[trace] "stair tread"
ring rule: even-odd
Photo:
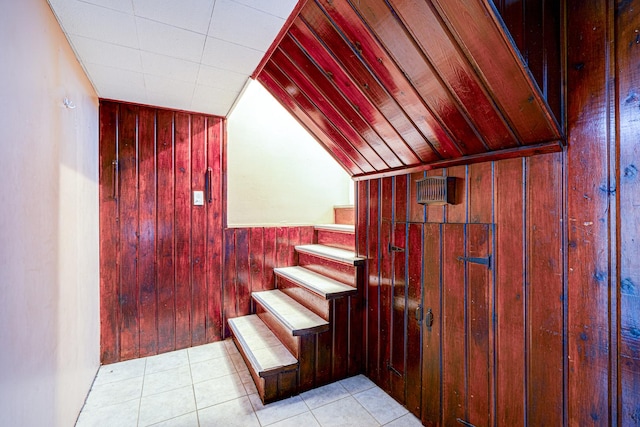
[[[290,330],[294,336],[298,336],[313,333],[323,332],[329,329],[329,323],[319,316],[279,290],[272,290],[252,293],[252,297],[266,309],[275,316]]]
[[[229,319],[228,323],[238,343],[242,346],[244,354],[249,358],[249,362],[259,376],[270,375],[285,370],[292,369],[297,365],[298,361],[287,349],[257,315],[250,315]]]
[[[357,265],[364,262],[365,258],[359,257],[352,251],[331,246],[316,244],[312,244],[310,245],[299,245],[294,248],[298,251],[311,254],[335,260],[336,261],[353,265]]]
[[[316,230],[328,230],[333,231],[344,232],[355,233],[355,225],[347,224],[318,224],[314,226]]]
[[[353,287],[302,267],[298,266],[292,266],[294,267],[274,268],[275,273],[286,277],[326,299],[331,299],[353,294],[357,293],[357,289]]]

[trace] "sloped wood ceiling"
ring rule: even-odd
[[[262,68],[258,70],[257,78],[318,140],[355,179],[363,179],[410,171],[562,150],[562,136],[556,121],[520,56],[490,0],[309,0],[302,7]]]

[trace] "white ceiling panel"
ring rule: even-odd
[[[211,111],[211,114],[226,116],[239,94],[239,92],[233,92],[220,89],[203,86],[196,86],[191,107],[192,110],[199,111]]]
[[[138,48],[136,25],[133,15],[120,12],[107,8],[90,4],[75,0],[69,0],[61,3],[56,12],[61,21],[64,31],[70,34],[108,42],[114,44],[134,48]]]
[[[155,53],[195,62],[200,62],[206,37],[202,34],[197,33],[146,19],[137,17],[136,21],[138,29],[138,36],[140,43],[140,49]]]
[[[243,74],[238,73],[204,65],[201,65],[198,76],[197,84],[220,89],[225,89],[239,92],[244,86],[247,80],[247,76]]]
[[[255,0],[235,0],[236,2],[250,7],[284,19],[288,18],[291,13],[297,4],[297,0],[279,0],[275,1]]]
[[[209,36],[231,42],[257,50],[266,51],[284,23],[284,19],[271,15],[261,11],[230,0],[216,0],[214,12],[209,30]],[[237,22],[242,22],[242,25],[238,26]]]
[[[203,64],[230,71],[247,75],[248,76],[254,71],[264,54],[264,52],[215,38],[207,37],[205,48],[202,59]]]
[[[215,0],[133,0],[135,13],[138,16],[202,34],[206,34],[209,26]]]
[[[48,0],[61,26],[100,97],[128,102],[148,104],[168,108],[190,110],[217,115],[226,115],[236,101],[248,79],[260,62],[298,0]]]
[[[71,36],[71,42],[76,53],[86,63],[105,65],[111,66],[137,72],[143,72],[141,60],[141,52],[137,49],[116,45],[98,40],[91,39],[79,36]]]
[[[96,5],[108,8],[129,14],[133,14],[133,7],[132,0],[80,0],[82,1]]]
[[[198,73],[200,66],[198,63],[183,60],[172,57],[166,56],[144,51],[140,52],[142,63],[143,72],[146,74],[154,75],[189,83],[195,83],[198,77]]]

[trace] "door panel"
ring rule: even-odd
[[[493,327],[491,320],[492,304],[492,277],[491,262],[493,226],[485,224],[424,224],[424,305],[426,314],[430,308],[433,314],[433,324],[429,327],[427,322],[423,323],[422,394],[422,420],[425,425],[455,425],[466,422],[478,427],[491,424],[492,367]]]

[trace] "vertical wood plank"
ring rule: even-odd
[[[207,213],[207,285],[206,300],[207,304],[206,321],[206,338],[208,342],[220,340],[223,335],[222,315],[223,305],[222,301],[223,291],[223,224],[222,201],[222,146],[223,120],[219,118],[206,117],[207,166],[212,168],[212,181],[210,185],[211,202],[207,201],[206,205]]]
[[[369,224],[368,229],[367,255],[368,259],[367,267],[368,271],[367,278],[367,318],[367,339],[368,337],[367,350],[368,358],[367,371],[368,375],[377,383],[381,382],[380,333],[380,258],[380,205],[379,200],[380,184],[380,180],[372,180],[368,182],[368,198],[369,202],[368,209]]]
[[[442,223],[446,222],[446,214],[447,206],[429,205],[425,207],[425,211],[426,221],[436,223]],[[446,176],[448,170],[444,169],[438,169],[426,171],[426,176]],[[463,191],[463,185],[457,185],[458,189],[457,187],[456,192]],[[462,200],[462,196],[458,194],[456,195],[457,200]]]
[[[207,250],[206,225],[206,207],[193,205],[191,211],[191,342],[193,346],[200,345],[206,343],[206,328],[207,294],[206,267],[207,261],[206,254]],[[205,120],[204,116],[192,115],[191,124],[191,191],[205,191],[206,155]]]
[[[268,227],[263,230],[264,236],[264,273],[265,275],[263,281],[265,289],[274,289],[275,285],[275,282],[273,270],[276,266],[277,243],[276,232],[276,227]]]
[[[421,204],[417,204],[417,186],[416,181],[420,180],[424,178],[424,172],[416,172],[408,175],[408,179],[407,186],[409,187],[408,206],[408,217],[407,221],[412,222],[421,223],[426,221],[426,206]]]
[[[467,407],[466,378],[468,377],[465,345],[466,317],[465,271],[463,262],[457,260],[458,257],[464,254],[464,224],[445,224],[443,235],[443,255],[442,259],[443,271],[443,308],[442,329],[443,333],[442,352],[442,413],[443,417],[441,426],[457,425],[457,418],[467,421]]]
[[[298,244],[302,245],[315,243],[314,242],[315,233],[315,229],[314,226],[301,226],[300,228],[299,226],[300,234],[300,239]],[[295,246],[294,249],[295,251]]]
[[[120,356],[121,360],[139,357],[139,327],[137,265],[138,267],[138,191],[137,136],[137,107],[130,105],[121,105],[120,112],[119,139],[118,145],[119,153],[119,187],[120,259],[119,297],[121,314],[120,321]]]
[[[446,217],[446,223],[463,223],[467,222],[467,213],[469,200],[467,198],[467,190],[469,183],[468,179],[467,166],[455,166],[447,169],[447,176],[457,178],[456,187],[456,204],[445,205]]]
[[[424,271],[424,307],[425,317],[430,309],[433,316],[433,322],[431,327],[425,326],[423,330],[422,355],[422,410],[421,421],[426,426],[432,426],[441,425],[442,415],[441,397],[443,392],[442,385],[443,364],[442,357],[442,329],[444,317],[443,305],[442,278],[443,267],[442,258],[442,225],[435,223],[426,223],[424,227],[423,267]]]
[[[469,217],[468,222],[473,223],[483,223],[487,224],[492,222],[492,208],[493,202],[492,185],[493,181],[492,172],[492,162],[486,162],[469,165],[469,178],[468,182],[469,186]]]
[[[156,113],[154,109],[148,108],[140,108],[138,121],[139,159],[139,270],[138,278],[139,282],[139,295],[140,353],[141,357],[157,354],[158,350],[157,305],[156,266],[156,208],[157,204],[156,195],[156,142],[155,129]]]
[[[490,378],[493,373],[493,364],[490,358],[490,323],[490,296],[491,270],[485,265],[467,262],[465,288],[467,311],[467,327],[466,336],[468,353],[467,360],[468,367],[467,394],[468,421],[477,426],[485,425],[490,427],[493,410],[490,405],[492,392],[490,385]],[[485,224],[466,224],[466,257],[483,258],[490,256],[491,238],[489,226]]]
[[[288,266],[289,260],[289,250],[288,227],[276,227],[276,248],[275,267],[284,267]]]
[[[640,9],[632,2],[617,2],[617,21],[616,30],[619,91],[619,170],[617,179],[619,183],[619,237],[618,250],[620,254],[619,303],[620,316],[619,321],[619,332],[620,348],[618,357],[620,393],[619,398],[620,413],[618,419],[620,425],[637,425],[640,421],[640,264],[638,244],[640,229],[640,216],[637,211],[640,204],[640,165],[638,161],[640,154],[638,113],[640,106],[640,98],[638,85],[640,81],[640,70],[637,65],[640,60],[640,40],[638,34],[640,27]]]
[[[523,164],[521,159],[512,159],[495,162],[495,220],[497,224],[496,266],[496,318],[497,328],[495,341],[496,345],[497,372],[496,381],[496,422],[501,425],[523,425],[525,418],[525,347],[528,343],[525,338],[525,316],[524,309],[525,297],[523,251],[524,201],[523,190]]]
[[[564,360],[563,351],[563,308],[564,292],[562,276],[562,195],[561,188],[547,184],[562,181],[562,154],[527,158],[527,268],[528,272],[527,319],[527,333],[530,344],[528,348],[527,401],[527,416],[525,420],[529,425],[562,425],[564,409],[563,375],[558,374],[563,371]],[[549,191],[539,191],[546,186]]]
[[[189,347],[191,343],[191,248],[191,143],[191,123],[190,116],[185,113],[176,113],[175,118],[175,190],[174,194],[175,202],[175,234],[176,276],[175,289],[176,349]]]
[[[297,260],[296,256],[295,247],[296,245],[300,245],[301,235],[301,227],[294,226],[288,228],[288,247],[287,266],[292,266],[296,265]]]
[[[613,92],[610,84],[614,78],[607,64],[613,64],[610,36],[614,11],[608,7],[609,2],[586,0],[578,3],[567,2],[567,24],[568,82],[567,92],[572,95],[567,102],[568,140],[567,161],[568,269],[568,368],[568,423],[572,425],[586,425],[596,422],[605,424],[616,411],[616,407],[610,405],[612,373],[610,369],[610,350],[616,346],[609,335],[611,297],[610,291],[615,280],[609,270],[611,248],[609,238],[610,220],[610,207],[615,205],[616,186],[609,174],[610,139],[609,130],[611,114],[610,106],[613,101]]]
[[[332,371],[333,379],[343,378],[347,376],[348,362],[348,340],[349,336],[348,325],[348,311],[349,307],[348,303],[348,299],[344,298],[333,303],[333,320],[332,324],[333,332],[333,344]]]
[[[237,306],[238,310],[237,315],[240,316],[250,314],[251,293],[250,280],[249,253],[249,229],[245,228],[239,228],[235,230],[236,242],[235,252],[236,256],[236,292]]]
[[[408,222],[408,214],[409,210],[407,206],[408,175],[399,175],[394,178],[395,184],[395,199],[394,203],[395,211],[395,215],[394,222]]]
[[[223,275],[224,275],[223,286],[223,339],[230,336],[227,320],[238,316],[237,303],[237,297],[236,256],[236,250],[235,233],[236,229],[228,228],[224,230],[224,260]]]
[[[256,292],[269,289],[265,286],[264,279],[265,275],[264,270],[264,252],[263,231],[263,227],[254,227],[249,229],[249,236],[250,241],[249,244],[250,286],[251,292]]]
[[[406,375],[406,407],[419,418],[421,416],[422,384],[421,366],[422,358],[422,319],[416,317],[417,310],[422,307],[422,285],[423,249],[422,224],[411,223],[408,227],[408,242],[406,256],[408,264],[407,278],[408,282],[407,293],[407,344],[405,369]]]
[[[100,237],[100,361],[104,364],[112,363],[118,361],[120,352],[119,334],[118,283],[119,272],[117,263],[118,249],[118,206],[116,196],[116,165],[112,162],[117,161],[118,104],[101,100],[99,112],[100,117],[99,156],[100,165],[99,178],[99,215]]]
[[[388,251],[389,245],[392,241],[393,207],[394,203],[393,194],[393,182],[392,178],[382,178],[381,183],[382,189],[379,203],[381,203],[380,233],[379,237],[380,241],[379,251],[380,261],[380,272],[379,276],[380,296],[379,308],[380,312],[379,322],[380,362],[380,387],[389,393],[391,390],[389,365],[391,364],[391,330],[393,326],[391,323],[392,303],[393,292],[392,285],[392,260],[392,254]]]
[[[158,297],[158,349],[160,353],[175,350],[175,269],[174,246],[175,231],[174,224],[174,136],[173,127],[174,113],[166,110],[157,110],[157,189],[157,223],[158,273],[157,277]]]
[[[405,252],[392,252],[391,257],[392,278],[391,289],[390,312],[391,317],[389,346],[391,370],[390,375],[391,394],[400,404],[405,404],[405,383],[407,374],[405,368],[406,344],[405,325],[407,301],[406,286],[407,286],[405,261],[406,259],[406,222],[395,222],[393,226],[392,239],[392,244],[399,248],[403,248]],[[396,206],[403,204],[404,198]],[[397,194],[403,191],[398,191]]]

